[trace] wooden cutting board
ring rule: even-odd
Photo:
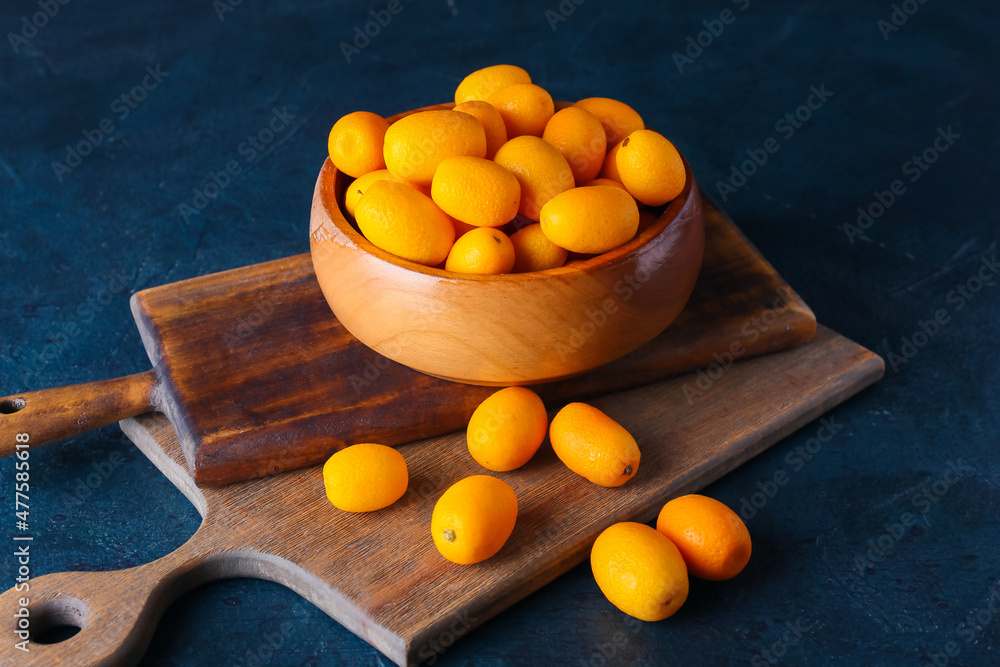
[[[461,429],[477,405],[496,388],[462,385],[426,376],[385,358],[361,344],[343,328],[331,312],[316,281],[309,255],[301,255],[143,290],[132,297],[132,310],[154,370],[123,378],[0,398],[0,413],[23,408],[0,419],[0,455],[12,454],[15,433],[29,433],[34,446],[152,410],[165,413],[175,428],[190,471],[198,485],[221,485],[316,464],[346,444],[377,442],[394,445]],[[743,359],[804,343],[813,336],[816,324],[812,312],[728,219],[705,198],[706,251],[697,286],[683,313],[663,334],[635,352],[583,376],[536,388],[548,404],[622,389],[734,358]]]
[[[34,665],[129,664],[139,660],[165,607],[184,592],[206,581],[230,577],[255,577],[280,582],[302,595],[400,665],[416,663],[587,558],[592,541],[606,526],[622,520],[651,521],[668,498],[702,488],[882,376],[884,365],[878,356],[822,326],[807,345],[733,364],[698,395],[689,392],[701,376],[687,375],[604,397],[592,402],[634,433],[643,455],[639,470],[625,486],[611,489],[596,486],[571,472],[556,458],[547,441],[524,469],[495,475],[510,483],[518,496],[519,514],[512,537],[495,557],[474,566],[454,565],[437,554],[429,530],[432,507],[445,488],[465,476],[486,472],[469,457],[462,432],[401,446],[410,472],[410,486],[401,500],[385,510],[359,515],[338,511],[325,498],[320,465],[219,488],[198,488],[187,470],[176,432],[164,415],[151,414],[121,422],[127,435],[198,508],[204,520],[197,532],[178,550],[152,563],[117,572],[53,573],[31,580],[30,618],[35,629],[54,623],[83,627],[78,634],[59,644],[32,644],[29,654],[15,650],[13,639],[0,643],[0,664]],[[13,611],[21,594],[12,589],[0,597],[0,608]],[[13,638],[16,619],[8,612],[0,621],[4,636]]]

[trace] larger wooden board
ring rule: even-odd
[[[325,498],[320,466],[218,488],[199,489],[186,468],[182,448],[168,420],[157,413],[121,422],[128,436],[198,508],[205,520],[196,533],[178,550],[152,563],[118,572],[58,573],[31,579],[30,616],[36,630],[54,622],[82,627],[80,633],[57,645],[32,644],[29,654],[16,650],[13,641],[0,642],[0,664],[49,666],[134,663],[141,656],[166,605],[202,582],[225,577],[256,577],[279,582],[301,594],[401,666],[429,658],[441,637],[464,633],[584,560],[596,535],[611,523],[625,520],[650,521],[668,498],[702,488],[881,377],[884,367],[880,357],[821,326],[812,343],[732,365],[699,394],[691,391],[700,376],[689,375],[608,396],[593,402],[634,433],[643,455],[635,479],[615,490],[595,486],[562,466],[547,443],[523,469],[495,475],[512,484],[521,510],[511,539],[494,558],[473,566],[457,566],[443,559],[434,548],[429,529],[432,507],[446,487],[465,476],[486,472],[469,457],[462,432],[402,446],[410,472],[410,488],[398,503],[381,511],[360,515],[338,512]],[[0,597],[0,608],[13,611],[21,594],[12,589]],[[13,637],[17,618],[5,613],[0,623],[5,637]]]

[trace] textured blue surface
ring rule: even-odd
[[[998,279],[985,262],[996,258],[998,237],[998,11],[990,0],[902,2],[914,15],[885,36],[878,22],[892,20],[893,3],[731,2],[560,3],[410,2],[348,63],[340,46],[388,3],[217,1],[142,3],[79,0],[62,6],[36,35],[0,45],[0,395],[139,372],[149,367],[128,308],[129,294],[151,286],[306,251],[309,204],[331,124],[344,113],[362,108],[384,114],[448,100],[463,75],[480,66],[509,61],[523,66],[559,100],[605,95],[627,101],[685,152],[698,178],[827,325],[889,358],[885,380],[830,412],[841,430],[807,460],[802,454],[821,425],[811,424],[705,490],[735,508],[754,500],[761,506],[747,521],[756,549],[747,570],[730,583],[693,582],[689,601],[674,618],[653,625],[630,620],[605,601],[583,565],[450,645],[439,664],[879,664],[986,664],[1000,662],[1000,525]],[[113,426],[37,450],[31,454],[33,573],[129,567],[169,553],[195,531],[196,511]],[[166,612],[143,663],[147,665],[293,665],[388,664],[383,656],[276,583],[234,579],[186,594]],[[234,159],[241,170],[207,207],[185,219],[179,209]],[[716,186],[771,137],[780,147],[733,193]],[[17,34],[39,9],[35,1],[6,0],[0,8],[0,30]],[[1,461],[2,540],[14,533],[12,461]],[[896,201],[860,235],[848,226],[898,179]],[[52,167],[105,120],[99,143],[71,171]],[[933,145],[940,129],[959,135],[925,172],[906,163]],[[796,128],[781,121],[825,86],[832,96]],[[294,117],[258,150],[243,143],[284,109]],[[722,32],[680,69],[674,56],[708,27]],[[944,321],[930,337],[917,332],[937,313]],[[14,584],[14,561],[4,558],[3,589]],[[726,8],[731,24],[711,23]],[[787,484],[767,486],[783,470]]]

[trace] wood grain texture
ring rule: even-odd
[[[486,386],[532,385],[575,376],[615,360],[649,342],[673,322],[691,296],[702,261],[705,243],[702,204],[693,173],[685,160],[687,179],[684,189],[660,214],[659,219],[624,245],[597,256],[540,272],[483,276],[458,273],[412,263],[374,246],[342,214],[343,191],[352,180],[326,160],[317,180],[312,208],[310,243],[314,270],[323,293],[343,326],[369,347],[399,363],[440,378]]]
[[[133,296],[132,309],[148,354],[165,387],[157,407],[171,419],[196,481],[202,485],[220,485],[315,464],[346,444],[371,441],[394,445],[461,429],[477,405],[495,389],[441,381],[391,361],[358,342],[333,316],[317,283],[309,256],[301,255],[145,290]],[[706,248],[701,273],[689,302],[676,321],[653,341],[620,359],[576,378],[534,388],[548,401],[615,391],[692,370],[739,346],[735,358],[744,359],[809,341],[816,327],[812,312],[720,210],[704,201]],[[588,342],[586,320],[567,323],[567,344],[584,348]]]
[[[17,652],[11,641],[0,643],[0,663],[21,665],[128,664],[139,659],[165,606],[184,592],[210,579],[251,576],[280,582],[304,596],[401,666],[429,658],[442,634],[461,635],[585,559],[596,535],[611,523],[627,520],[651,521],[668,498],[700,489],[881,377],[884,365],[878,356],[823,327],[810,344],[733,365],[704,394],[689,401],[683,389],[698,377],[690,375],[611,395],[593,403],[633,432],[643,454],[635,479],[614,490],[593,485],[562,466],[546,442],[524,469],[495,475],[508,482],[518,495],[520,513],[512,537],[495,557],[477,565],[459,566],[444,560],[435,550],[428,528],[434,502],[447,487],[463,477],[484,472],[468,455],[462,432],[402,446],[410,473],[410,486],[400,502],[376,513],[352,514],[337,511],[325,498],[320,466],[219,488],[199,489],[187,472],[181,447],[168,420],[158,413],[124,421],[121,426],[142,451],[195,503],[205,520],[187,544],[155,562],[119,572],[49,574],[32,580],[31,618],[41,625],[58,617],[82,625],[80,633],[60,644],[32,645],[30,653]],[[0,599],[0,608],[13,609],[19,594],[11,588]],[[9,638],[15,621],[7,613],[0,623]]]
[[[128,376],[17,394],[0,399],[0,458],[12,455],[15,450],[15,439],[18,434],[30,434],[28,445],[34,447],[60,440],[134,416],[147,412],[156,407],[157,374],[153,370]]]

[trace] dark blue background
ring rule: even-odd
[[[605,95],[627,101],[685,152],[705,190],[721,201],[717,182],[773,136],[781,147],[722,205],[827,325],[887,357],[916,339],[905,364],[891,359],[882,382],[830,412],[843,429],[812,458],[799,464],[795,453],[820,427],[813,423],[705,490],[737,508],[780,470],[789,479],[747,522],[754,539],[754,555],[745,573],[726,583],[693,582],[689,601],[675,617],[657,624],[634,623],[603,599],[586,565],[572,571],[446,649],[440,664],[614,664],[632,660],[656,664],[764,664],[775,642],[785,664],[923,664],[935,659],[965,666],[999,661],[1000,625],[996,589],[1000,562],[1000,467],[996,461],[998,422],[997,278],[967,299],[952,293],[998,253],[998,11],[991,0],[908,2],[917,12],[885,39],[877,23],[894,12],[890,2],[628,2],[562,1],[573,13],[552,27],[545,13],[561,3],[409,2],[349,64],[338,46],[388,3],[244,1],[220,17],[211,1],[155,3],[72,0],[25,44],[0,43],[0,395],[144,371],[149,365],[128,308],[128,295],[143,288],[306,251],[310,199],[332,122],[358,108],[387,114],[451,99],[456,84],[471,70],[502,61],[522,65],[559,100]],[[77,569],[120,569],[168,554],[194,532],[200,518],[186,501],[113,426],[32,452],[34,574]],[[277,584],[237,579],[208,586],[181,598],[163,617],[144,665],[272,665],[387,664],[383,656]],[[232,159],[242,170],[207,208],[185,220],[178,208]],[[681,72],[672,57],[728,7],[736,18]],[[106,118],[115,128],[61,181],[52,165]],[[861,237],[846,227],[898,178],[906,189]],[[915,183],[903,164],[932,145],[940,127],[960,136]],[[295,118],[250,162],[239,146],[285,107]],[[775,124],[806,101],[814,85],[834,94],[789,138]],[[116,101],[157,65],[168,74],[126,118]],[[6,0],[0,10],[0,32],[18,32],[39,6],[30,0]],[[12,464],[3,461],[3,536],[13,532]],[[112,463],[110,475],[83,502],[69,502],[80,480]],[[942,308],[947,319],[929,338],[915,333]],[[273,655],[265,639],[286,621],[291,630]],[[3,588],[13,585],[13,564],[7,558]],[[894,527],[908,513],[920,515],[913,525]]]

